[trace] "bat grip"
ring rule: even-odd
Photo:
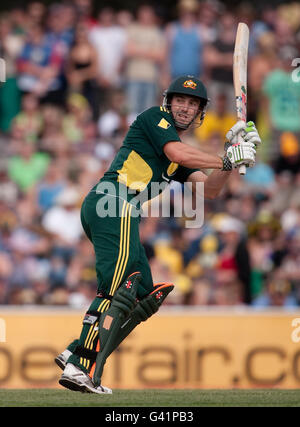
[[[246,165],[241,165],[239,168],[239,174],[241,175],[245,175],[246,173]]]
[[[241,175],[245,175],[246,173],[246,165],[241,165],[239,168],[239,174]],[[242,135],[241,131],[238,135],[238,143],[242,143],[243,141]]]

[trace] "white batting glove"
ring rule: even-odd
[[[254,122],[250,121],[246,123],[244,121],[240,120],[234,125],[232,127],[227,133],[226,135],[226,139],[232,144],[234,144],[238,143],[238,136],[240,133],[244,141],[253,143],[257,146],[261,144],[261,139],[255,126]]]
[[[256,145],[256,147],[260,145],[261,143],[262,142],[255,125],[254,122],[250,121],[245,125],[247,125],[245,129],[245,134],[243,137],[243,138],[246,142],[250,142]]]
[[[223,159],[223,166],[222,170],[229,171],[242,165],[246,165],[250,167],[253,167],[255,163],[256,147],[252,142],[247,142],[245,141],[240,144],[236,144],[230,145],[228,142],[226,145],[226,153]]]

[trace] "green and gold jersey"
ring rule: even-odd
[[[171,141],[181,141],[176,129],[172,114],[165,108],[161,106],[155,106],[145,111],[138,116],[131,126],[120,149],[112,163],[109,169],[104,175],[101,181],[106,180],[118,182],[127,186],[129,189],[138,193],[143,192],[147,194],[147,201],[157,195],[151,191],[151,186],[155,183],[157,189],[159,184],[168,183],[172,180],[178,181],[182,183],[186,181],[189,175],[198,169],[190,169],[179,165],[169,160],[164,153],[163,148],[165,144]],[[158,194],[165,188],[164,185],[159,185],[160,190]]]

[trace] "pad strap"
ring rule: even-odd
[[[97,351],[91,350],[79,345],[77,345],[73,353],[80,357],[90,360],[93,364],[96,360],[97,354]]]
[[[113,296],[108,294],[104,291],[100,291],[96,296],[96,297],[103,298],[107,299],[111,301],[113,297]]]
[[[95,310],[88,310],[85,315],[83,320],[83,324],[89,324],[91,325],[95,323],[99,320],[101,313]]]

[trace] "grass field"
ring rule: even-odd
[[[233,390],[163,390],[159,389],[151,390],[114,390],[113,395],[103,396],[79,393],[66,390],[48,389],[28,389],[24,390],[14,389],[0,389],[0,407],[66,407],[70,406],[75,407],[231,407],[296,407],[300,406],[300,390],[262,389],[240,390],[235,389]]]

